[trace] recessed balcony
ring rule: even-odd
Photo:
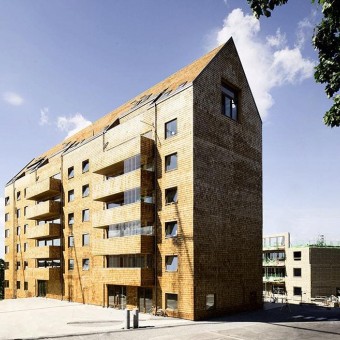
[[[101,153],[94,161],[92,167],[92,172],[103,175],[110,175],[111,173],[116,171],[117,165],[118,163],[123,161],[138,154],[142,155],[140,161],[141,165],[148,164],[153,155],[154,141],[145,137],[141,136],[132,139],[126,142],[111,148],[109,144],[105,152]]]
[[[109,255],[132,254],[150,254],[154,252],[154,237],[151,235],[133,235],[135,236],[115,237],[104,239],[97,239],[93,241],[92,246],[92,251],[93,255]]]
[[[59,259],[61,256],[61,247],[59,246],[40,246],[42,247],[37,247],[29,248],[27,251],[27,257],[31,259]]]
[[[48,200],[49,201],[42,202],[33,206],[28,206],[27,211],[26,218],[28,219],[35,220],[39,220],[56,218],[60,216],[61,207],[60,202],[56,201]]]
[[[140,187],[143,194],[143,191],[148,192],[152,191],[154,178],[154,173],[146,170],[138,169],[127,173],[107,180],[95,186],[93,194],[93,199],[99,201],[109,201],[115,194],[126,191],[133,188]]]
[[[27,229],[27,232],[26,237],[29,239],[53,238],[59,237],[60,235],[60,224],[52,223],[46,223],[46,224],[34,226]]]
[[[110,225],[115,224],[136,220],[152,222],[154,221],[154,204],[142,202],[135,202],[137,203],[128,204],[109,209],[98,211],[93,214],[92,226],[96,228],[104,228]]]
[[[26,198],[30,200],[39,200],[46,199],[60,195],[61,191],[61,180],[59,179],[53,178],[51,177],[39,182],[38,182],[31,186],[27,188],[26,194]]]
[[[102,269],[96,269],[96,275],[100,281],[106,284],[122,285],[129,286],[150,286],[154,285],[154,269],[150,268],[104,268]]]

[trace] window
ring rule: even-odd
[[[166,305],[166,309],[176,310],[178,305],[178,296],[179,295],[175,294],[166,293],[165,295]]]
[[[293,276],[296,277],[301,277],[302,276],[301,273],[301,268],[293,268]]]
[[[21,264],[20,266],[20,261],[17,261],[16,264],[16,270],[20,270]]]
[[[84,173],[89,171],[89,160],[86,160],[82,162],[82,172]]]
[[[222,85],[222,114],[234,120],[237,120],[237,104],[238,106],[237,94],[234,90],[229,87],[225,85]]]
[[[89,245],[89,242],[90,238],[89,234],[83,234],[82,237],[82,245],[85,246]]]
[[[69,167],[68,170],[68,179],[70,179],[74,177],[74,167],[72,166],[73,167]]]
[[[215,308],[215,294],[207,294],[206,297],[206,310],[211,310]]]
[[[69,259],[68,262],[68,270],[74,270],[74,259]]]
[[[20,289],[20,281],[17,281],[17,289]]]
[[[74,201],[74,190],[69,190],[68,193],[68,202],[70,202]]]
[[[6,213],[5,216],[5,222],[9,221],[9,213]]]
[[[9,236],[9,229],[6,229],[5,232],[5,238],[8,238]]]
[[[6,197],[5,198],[5,206],[9,205],[9,196],[8,196]]]
[[[178,256],[171,255],[173,256],[167,256],[165,257],[166,271],[171,271],[169,272],[176,271],[177,271],[178,267]]]
[[[68,236],[68,247],[74,247],[74,236]]]
[[[69,213],[68,216],[68,223],[69,225],[73,225],[74,223],[74,213]]]
[[[165,171],[168,171],[172,170],[177,169],[177,153],[172,153],[174,154],[167,155],[165,158]]]
[[[165,124],[165,139],[169,138],[177,134],[177,119],[174,119],[170,121],[166,123]]]
[[[86,186],[85,184],[82,188],[82,196],[83,198],[89,196],[89,185],[87,184]]]
[[[21,232],[21,229],[19,225],[17,228],[17,235],[19,236]]]
[[[20,244],[17,244],[16,247],[17,252],[21,252],[20,251],[21,247],[20,249]]]
[[[18,200],[22,199],[21,198],[21,193],[19,190],[16,194],[17,201]]]
[[[174,221],[170,222],[166,222],[165,225],[165,237],[168,238],[175,237],[177,236],[177,232],[178,226],[177,221]]]
[[[28,233],[27,232],[28,225],[26,223],[24,226],[24,234]]]
[[[89,270],[89,259],[83,259],[82,264],[82,270]]]
[[[86,209],[82,211],[82,221],[85,222],[90,220],[90,216],[89,209]]]
[[[5,254],[9,253],[9,246],[6,245],[5,248]]]
[[[26,281],[24,281],[24,290],[28,290],[28,282]]]
[[[28,261],[24,261],[24,269],[25,271],[28,267]]]
[[[24,252],[26,252],[28,248],[28,243],[25,242],[24,245]]]
[[[177,187],[172,187],[174,188],[169,188],[165,190],[165,200],[166,204],[177,203],[178,199]]]
[[[293,255],[295,261],[300,261],[301,259],[301,251],[295,251],[294,250]]]
[[[17,218],[20,218],[21,214],[21,210],[19,209],[17,209],[16,214]]]
[[[24,198],[26,198],[27,190],[27,188],[25,188],[24,191]]]
[[[301,297],[302,293],[302,288],[300,287],[293,287],[293,294],[298,296],[299,294]]]
[[[9,280],[5,280],[4,283],[4,288],[9,288]]]
[[[9,268],[9,262],[5,262],[5,270],[8,270]]]
[[[26,216],[27,212],[27,208],[29,207],[25,206],[24,209],[24,216]]]

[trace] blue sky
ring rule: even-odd
[[[322,117],[331,104],[324,94],[323,86],[314,82],[313,69],[317,56],[311,45],[312,28],[320,18],[320,9],[306,1],[292,2],[274,11],[271,18],[255,21],[245,0],[177,0],[173,1],[157,0],[100,0],[54,0],[8,1],[2,0],[0,15],[0,106],[2,142],[0,146],[0,187],[4,188],[6,182],[28,162],[57,143],[76,130],[94,121],[123,103],[233,36],[264,122],[263,126],[264,234],[291,231],[292,242],[315,241],[318,234],[324,234],[327,241],[339,240],[340,213],[339,204],[340,193],[338,145],[340,129],[331,129],[323,126]],[[3,240],[3,217],[0,223],[0,245]],[[0,194],[2,213],[4,195]],[[4,247],[0,246],[0,258]]]

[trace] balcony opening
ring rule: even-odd
[[[147,223],[147,226],[142,226],[140,220],[134,220],[136,221],[132,221],[121,223],[110,225],[106,228],[106,232],[107,238],[121,237],[139,235],[153,235],[153,227],[152,222]]]
[[[43,260],[37,260],[37,268],[59,268],[60,266],[60,259],[51,259],[47,260],[41,259]]]
[[[136,254],[132,255],[110,255],[106,256],[106,267],[109,268],[152,268],[153,266],[153,256],[151,255],[143,255]]]

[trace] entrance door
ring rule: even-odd
[[[126,307],[126,286],[125,286],[108,285],[108,301],[109,307],[117,308],[118,309],[125,309]]]
[[[149,312],[152,308],[152,288],[150,288],[138,287],[138,297],[139,305],[138,307],[140,311],[145,313]]]
[[[43,280],[38,280],[38,296],[41,297],[46,297],[47,289],[47,281]]]

